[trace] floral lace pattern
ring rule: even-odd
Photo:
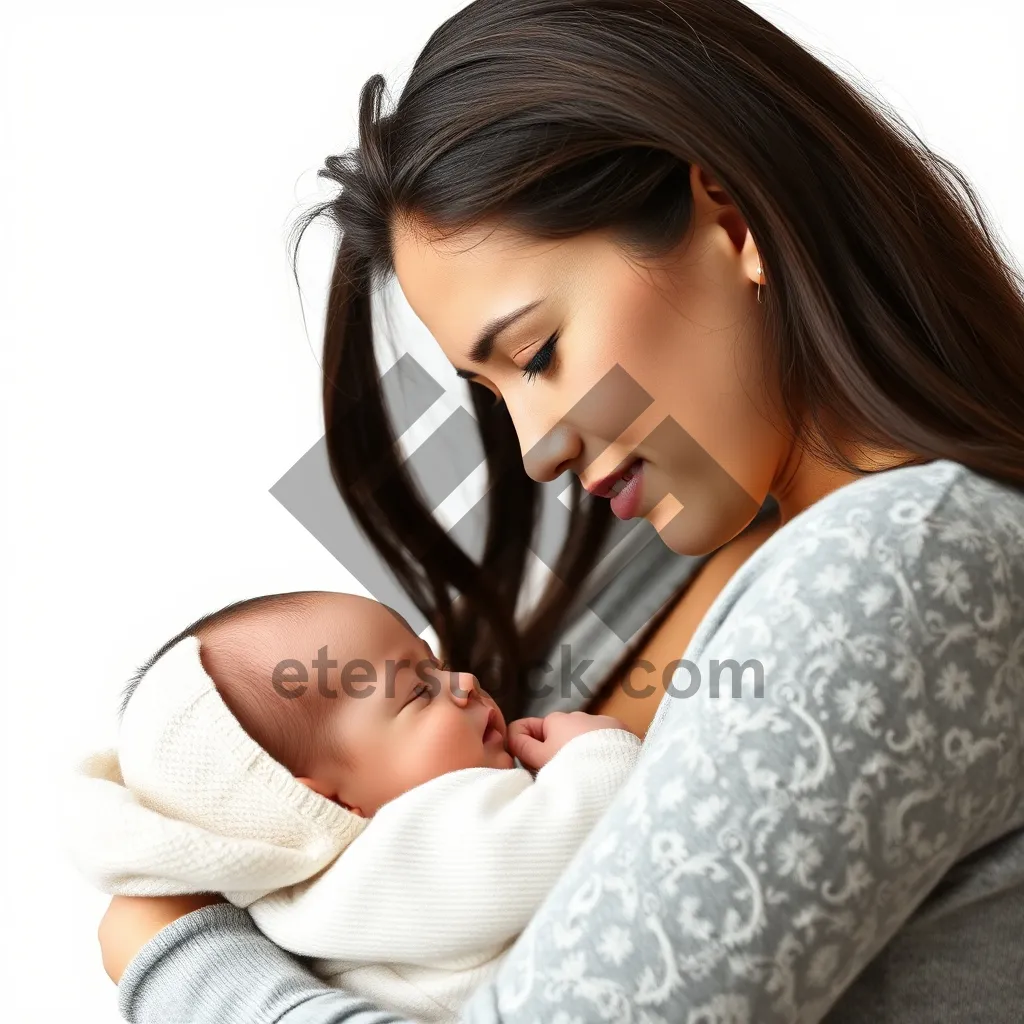
[[[958,859],[1024,823],[1024,495],[944,461],[866,477],[826,497],[778,531],[735,576],[714,605],[686,654],[700,675],[682,665],[672,679],[679,692],[701,680],[694,696],[664,698],[636,771],[505,961],[492,989],[478,992],[464,1019],[490,1019],[495,1005],[502,1020],[568,1024],[610,1020],[631,1024],[733,1024],[818,1021]],[[736,696],[727,660],[746,668]],[[756,694],[753,662],[763,667],[763,693]],[[722,667],[717,698],[709,685],[716,663]]]

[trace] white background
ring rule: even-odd
[[[324,227],[307,231],[300,262],[307,335],[283,240],[292,217],[321,192],[315,173],[324,157],[354,144],[357,90],[372,72],[384,72],[394,97],[429,32],[464,3],[438,0],[299,2],[41,2],[1,5],[2,126],[0,130],[0,302],[5,459],[3,464],[4,810],[3,991],[0,1018],[20,1024],[69,1020],[117,1024],[115,990],[101,970],[95,931],[107,898],[88,889],[68,867],[54,832],[64,774],[77,754],[113,738],[115,698],[129,675],[168,637],[201,614],[245,596],[300,589],[361,589],[267,491],[322,434],[317,356],[331,237]],[[1004,0],[787,0],[753,7],[889,100],[932,145],[966,170],[1013,251],[1024,252],[1022,13]],[[404,346],[441,374],[444,363],[395,289]]]

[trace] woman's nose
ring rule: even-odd
[[[581,438],[574,428],[565,421],[560,421],[527,447],[521,443],[522,454],[525,471],[532,479],[540,483],[544,483],[557,479],[578,459],[583,449]],[[520,439],[524,436],[523,431],[518,431]]]

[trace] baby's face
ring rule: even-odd
[[[371,816],[383,804],[418,785],[451,771],[470,767],[513,768],[515,762],[505,747],[506,724],[497,706],[472,674],[445,670],[429,648],[392,610],[377,602],[353,595],[325,594],[321,607],[298,629],[309,634],[288,641],[297,653],[285,655],[303,661],[308,675],[307,690],[300,699],[318,700],[315,711],[323,725],[318,765],[303,782],[365,816]],[[314,667],[314,659],[325,663]]]

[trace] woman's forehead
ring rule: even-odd
[[[411,308],[443,348],[465,349],[481,324],[499,312],[517,286],[517,273],[490,238],[466,245],[462,238],[432,242],[418,233],[406,232],[396,238],[394,258],[398,283]]]
[[[534,239],[505,226],[475,226],[441,239],[423,226],[406,224],[395,228],[394,241],[395,272],[401,289],[413,311],[443,348],[459,351],[467,350],[483,325],[519,307],[563,290],[583,263],[585,241],[581,239],[553,240]]]
[[[445,237],[426,234],[423,227],[396,227],[394,238],[394,257],[396,274],[403,289],[424,297],[446,292],[473,290],[500,285],[502,281],[538,275],[540,266],[557,262],[556,243],[538,241],[501,226],[474,226]]]

